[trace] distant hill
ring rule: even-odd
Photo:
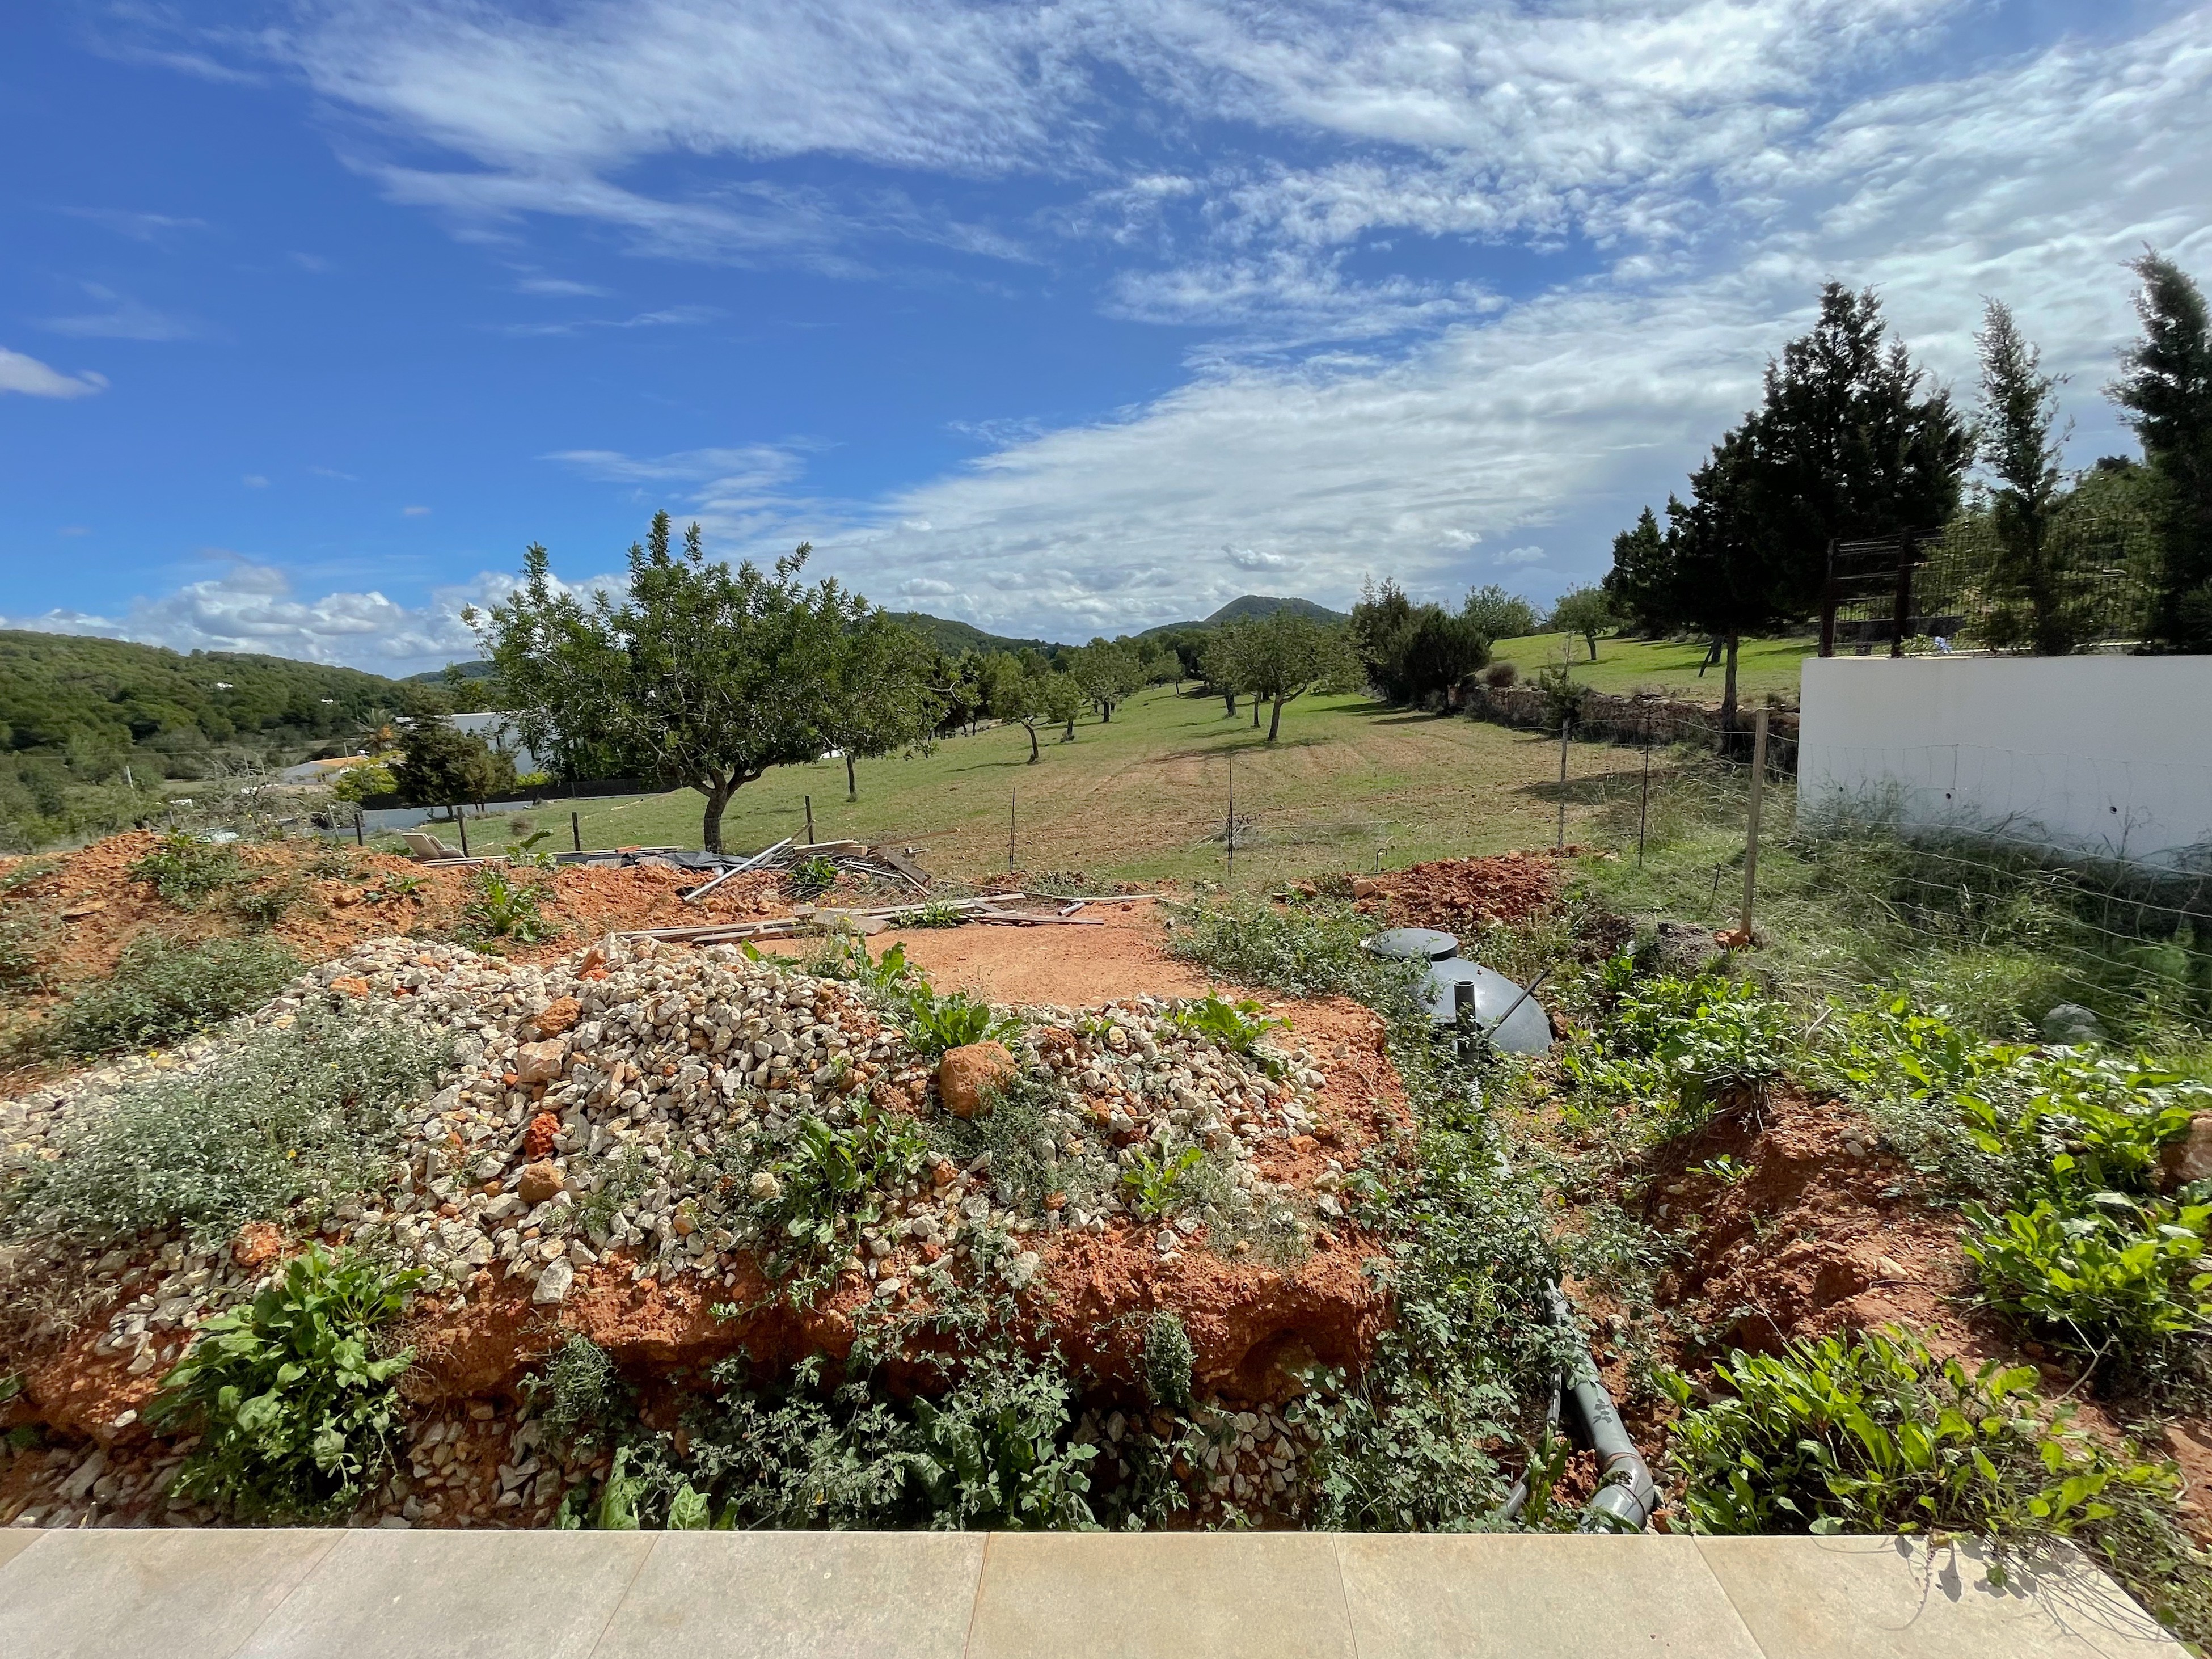
[[[266,655],[197,651],[190,653],[112,639],[26,630],[0,630],[0,750],[62,750],[76,738],[127,755],[143,745],[167,754],[241,741],[284,746],[351,733],[372,710],[401,711],[422,701],[422,694],[401,682],[356,670]]]
[[[1206,629],[1288,610],[1324,625],[1338,625],[1349,620],[1348,616],[1303,598],[1252,595],[1247,594],[1229,602],[1202,620],[1172,623],[1147,629],[1139,637],[1151,637],[1168,633]]]
[[[489,679],[492,673],[492,665],[489,660],[475,659],[451,665],[447,668],[422,672],[408,677],[408,683],[436,685],[445,684],[449,673],[457,672],[463,680],[472,681]]]
[[[929,639],[941,649],[954,653],[972,648],[982,653],[998,652],[1016,653],[1026,648],[1048,653],[1057,648],[1054,643],[1039,639],[1020,639],[993,635],[965,623],[917,612],[891,613],[890,617]]]

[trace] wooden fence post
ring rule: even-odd
[[[1759,827],[1769,725],[1769,711],[1763,707],[1756,711],[1747,832],[1743,899],[1739,930],[1747,948],[1752,937]]]

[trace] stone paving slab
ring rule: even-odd
[[[2071,1550],[2059,1550],[2014,1569],[2002,1589],[1987,1583],[1980,1550],[1970,1541],[1932,1549],[1923,1541],[1883,1537],[1791,1538],[1700,1538],[1695,1545],[1765,1653],[1796,1659],[2011,1659],[2027,1654],[2059,1659],[2149,1659],[2182,1649],[2129,1597]]]
[[[858,1659],[962,1659],[988,1541],[988,1534],[793,1532],[662,1534],[617,1610],[592,1659],[766,1659],[767,1656],[824,1654]]]
[[[589,1659],[653,1547],[657,1535],[633,1532],[418,1531],[368,1529],[346,1532],[320,1565],[238,1651],[239,1659],[312,1659],[314,1656],[343,1655],[351,1659]]]
[[[967,1659],[1151,1659],[1194,1655],[1267,1655],[1272,1659],[1356,1659],[1332,1536],[1301,1533],[1091,1534],[1004,1533],[990,1534],[966,1652]]]
[[[0,1532],[0,1659],[1012,1659],[1048,1654],[1054,1659],[1577,1659],[1622,1651],[1751,1659],[2162,1659],[2182,1650],[2101,1575],[2069,1552],[2054,1554],[2001,1590],[1987,1587],[1975,1552],[1887,1539],[1211,1534],[699,1534],[227,1529],[40,1532]]]
[[[1578,1659],[1619,1652],[1711,1656],[1711,1659],[1761,1659],[1761,1651],[1727,1594],[1688,1537],[1511,1534],[1439,1535],[1339,1534],[1336,1545],[1359,1659],[1478,1659],[1494,1655],[1524,1659]]]
[[[20,1659],[228,1659],[326,1558],[344,1534],[330,1530],[167,1529],[106,1530],[34,1531],[32,1545],[0,1568],[0,1656]]]

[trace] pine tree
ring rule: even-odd
[[[2125,410],[2159,488],[2158,514],[2164,556],[2149,627],[2154,641],[2172,651],[2212,652],[2212,323],[2202,290],[2179,266],[2154,252],[2147,252],[2132,267],[2142,283],[2136,301],[2142,332],[2124,359],[2124,375],[2107,392]]]
[[[1977,436],[1978,458],[1994,480],[1989,503],[1997,552],[1990,573],[1991,596],[2000,602],[1987,630],[1992,645],[2025,643],[2038,654],[2064,654],[2078,641],[2079,611],[2051,529],[2063,493],[2056,388],[2062,380],[2040,373],[2039,353],[2020,332],[2008,307],[1992,298],[1986,301],[1984,326],[1976,337],[1981,362],[1981,405]]]

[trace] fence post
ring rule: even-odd
[[[356,823],[357,847],[365,847],[365,811],[356,805]]]
[[[1893,658],[1902,658],[1912,602],[1913,536],[1910,531],[1900,532],[1896,578],[1893,640],[1890,655]]]
[[[1647,708],[1644,720],[1642,781],[1639,805],[1638,866],[1640,870],[1644,863],[1646,832],[1647,828],[1651,743],[1651,727],[1650,714]]]
[[[811,803],[811,794],[803,796],[806,840],[808,846],[816,845],[816,834]]]
[[[1747,819],[1743,899],[1739,932],[1747,947],[1752,937],[1759,827],[1769,725],[1769,711],[1763,707],[1755,713],[1753,749]]]
[[[1226,852],[1226,876],[1233,880],[1236,817],[1234,808],[1234,750],[1230,750],[1226,757],[1228,771],[1227,813],[1224,832],[1224,842]]]
[[[1571,721],[1563,720],[1560,738],[1559,800],[1555,850],[1563,849],[1566,801],[1565,787],[1567,781],[1569,757],[1569,735]]]
[[[1016,870],[1016,810],[1018,803],[1018,789],[1010,790],[1008,860],[1008,870],[1010,876]]]
[[[1827,547],[1825,580],[1821,609],[1819,655],[1825,659],[1834,655],[1835,615],[1838,602],[1836,573],[1837,539],[1831,538]]]
[[[461,807],[458,805],[450,805],[449,810],[458,828],[461,853],[464,857],[469,856],[465,814]]]
[[[571,817],[572,823],[572,842],[573,850],[580,852],[580,816],[578,811],[572,810]]]

